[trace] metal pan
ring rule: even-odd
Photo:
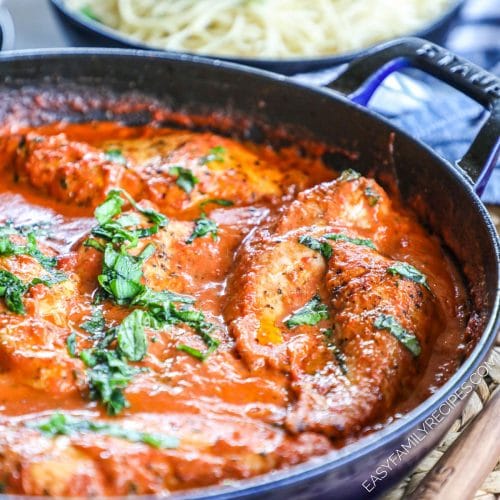
[[[393,178],[404,201],[414,207],[432,232],[438,235],[456,260],[469,289],[472,313],[467,331],[468,352],[457,372],[429,398],[413,410],[384,428],[340,450],[291,468],[238,483],[189,492],[175,497],[228,499],[233,498],[299,499],[310,498],[360,498],[379,495],[400,479],[437,444],[460,412],[479,377],[487,368],[484,364],[500,327],[499,262],[499,242],[493,224],[479,196],[498,157],[500,126],[500,80],[468,62],[427,41],[410,37],[379,47],[353,63],[338,79],[326,88],[307,87],[275,74],[206,59],[129,50],[67,50],[0,54],[0,123],[14,116],[40,123],[63,117],[69,120],[118,119],[130,124],[145,122],[159,116],[158,109],[164,107],[201,116],[219,116],[228,133],[242,134],[255,140],[295,140],[311,138],[331,145],[334,151],[349,150],[358,153],[347,157],[332,152],[334,162],[372,174],[383,183]],[[426,146],[362,106],[387,74],[405,65],[415,66],[457,88],[484,106],[490,113],[466,155],[455,165],[448,163]]]
[[[87,17],[67,7],[64,0],[51,0],[51,3],[63,24],[66,28],[72,45],[83,46],[103,46],[155,50],[159,49],[133,39]],[[362,55],[367,50],[360,50],[337,55],[306,58],[274,59],[241,57],[225,57],[213,56],[218,59],[247,65],[289,75],[297,73],[317,70],[342,64]],[[420,37],[439,43],[444,43],[450,29],[456,24],[465,0],[452,0],[450,5],[442,15],[417,32],[408,35]]]

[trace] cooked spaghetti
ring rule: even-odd
[[[390,38],[415,32],[440,15],[450,4],[450,0],[214,0],[67,0],[67,5],[97,22],[101,23],[133,39],[157,48],[214,55],[267,58],[293,58],[332,55],[361,49]]]

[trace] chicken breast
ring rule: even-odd
[[[384,234],[405,215],[395,213],[382,189],[372,181],[362,179],[342,180],[318,186],[299,195],[298,199],[283,211],[277,222],[260,228],[245,244],[238,257],[229,282],[228,302],[225,316],[239,352],[250,368],[256,372],[268,366],[289,374],[295,398],[286,419],[286,427],[293,432],[312,430],[339,437],[357,432],[381,415],[411,388],[417,369],[425,364],[432,339],[439,330],[439,308],[423,277],[418,283],[392,269],[410,269],[420,276],[417,270],[382,254],[374,242],[389,247]],[[375,206],[366,197],[366,187],[371,186],[370,194],[379,196]]]

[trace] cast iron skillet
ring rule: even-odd
[[[384,428],[340,450],[298,466],[238,483],[189,492],[175,497],[230,499],[263,497],[267,499],[356,498],[380,494],[404,476],[427,453],[436,445],[459,413],[467,396],[487,369],[485,362],[499,327],[499,244],[493,224],[477,193],[482,190],[498,155],[500,124],[500,81],[481,69],[424,40],[409,38],[381,46],[355,62],[328,88],[306,87],[275,74],[206,59],[140,51],[79,49],[0,54],[0,122],[23,113],[23,108],[33,108],[26,116],[39,123],[63,117],[69,120],[120,119],[129,124],[143,123],[158,115],[154,102],[190,113],[220,115],[234,119],[230,129],[258,141],[274,130],[286,130],[287,137],[312,138],[359,153],[348,158],[339,153],[332,153],[329,158],[337,167],[349,166],[373,175],[382,183],[393,176],[404,200],[415,207],[430,230],[439,235],[461,268],[470,291],[472,311],[467,337],[471,351],[453,377],[418,407]],[[455,166],[442,159],[428,148],[359,104],[368,100],[376,87],[388,73],[405,65],[415,66],[447,82],[482,104],[489,112],[489,116],[467,154]],[[147,105],[138,105],[137,90]],[[76,97],[68,100],[66,94]]]
[[[64,0],[51,0],[51,4],[60,18],[71,41],[71,45],[82,46],[94,46],[123,47],[141,49],[154,49],[150,45],[135,40],[87,17],[67,7]],[[307,58],[275,59],[240,57],[216,57],[219,59],[248,65],[289,75],[301,72],[311,71],[342,64],[362,55],[367,50],[359,50],[332,56],[326,56]],[[420,37],[439,43],[444,43],[448,33],[457,21],[465,0],[452,0],[449,6],[440,17],[430,23],[417,32],[408,34]]]

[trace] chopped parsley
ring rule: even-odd
[[[322,303],[319,295],[315,295],[307,304],[289,316],[289,318],[284,321],[285,325],[289,328],[293,328],[300,325],[308,325],[313,326],[321,321],[329,318],[328,310],[326,305]]]
[[[206,156],[202,157],[201,162],[204,165],[210,162],[217,162],[222,163],[225,161],[225,157],[227,152],[225,148],[219,145],[220,146],[215,146],[211,148]]]
[[[104,152],[106,159],[112,162],[119,163],[125,165],[127,162],[126,158],[123,155],[121,150],[116,148],[112,149],[110,149]]]
[[[388,331],[415,357],[419,356],[421,352],[421,346],[416,336],[412,333],[404,329],[393,316],[382,314],[375,319],[374,326],[378,329],[383,329]]]
[[[337,180],[342,182],[346,182],[355,180],[360,178],[361,174],[355,170],[350,168],[341,172],[341,173]]]
[[[377,249],[371,239],[353,238],[348,236],[344,234],[338,233],[336,234],[327,234],[323,236],[326,239],[334,241],[343,241],[357,245],[361,246],[365,246],[375,250]]]
[[[303,245],[311,249],[320,253],[324,257],[328,260],[333,255],[333,250],[330,244],[326,242],[323,242],[320,240],[307,235],[300,237],[298,241]]]
[[[378,202],[380,198],[380,196],[371,186],[367,186],[364,191],[365,196],[367,197],[369,206],[375,206]]]
[[[179,445],[179,439],[175,437],[162,434],[143,432],[131,429],[127,429],[119,425],[73,418],[62,413],[58,412],[50,416],[49,418],[27,423],[27,427],[37,430],[43,434],[50,437],[58,436],[62,435],[67,436],[78,434],[95,433],[125,440],[134,443],[144,443],[154,448],[163,449],[176,449]]]
[[[199,183],[199,179],[194,175],[192,171],[183,167],[179,166],[172,166],[169,170],[169,174],[177,177],[176,180],[176,184],[184,191],[188,194],[193,190],[195,185]]]
[[[399,275],[423,286],[430,291],[426,276],[413,266],[405,262],[397,262],[390,266],[387,270],[388,273],[394,275]]]

